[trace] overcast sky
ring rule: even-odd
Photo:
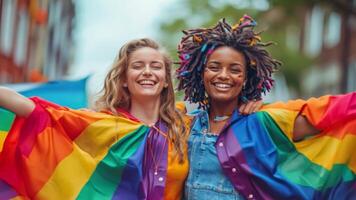
[[[165,8],[176,1],[174,0],[107,0],[103,1],[97,0],[76,0],[76,10],[75,53],[75,58],[70,76],[70,78],[79,78],[89,74],[93,74],[88,84],[91,93],[98,91],[101,87],[105,76],[120,47],[126,42],[132,39],[143,37],[147,37],[156,38],[160,18]]]

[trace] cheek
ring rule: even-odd
[[[126,74],[126,78],[127,80],[131,80],[135,78],[136,76],[136,74],[134,70],[127,70]]]
[[[124,82],[125,83],[127,84],[129,89],[131,88],[131,90],[135,82],[137,77],[137,73],[133,70],[129,70],[126,72],[126,76]]]
[[[201,78],[202,78],[205,89],[208,89],[209,85],[209,81],[210,83],[209,78],[209,71],[208,73],[206,69],[205,69],[203,74]]]
[[[167,77],[166,70],[161,70],[163,71],[159,71],[157,74],[157,76],[162,82],[166,82],[167,81]]]
[[[240,91],[242,89],[245,81],[244,77],[241,77],[237,79],[236,82],[238,87],[237,87]]]
[[[210,89],[209,86],[210,84],[208,83],[210,82],[205,79],[203,79],[204,88],[205,90],[209,90]]]

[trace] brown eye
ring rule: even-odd
[[[230,69],[231,72],[235,74],[243,73],[242,72],[242,71],[241,67],[237,66],[232,66]]]
[[[210,66],[209,64],[207,68],[211,71],[216,72],[220,70],[219,66],[214,64],[211,64]]]

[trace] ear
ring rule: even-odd
[[[167,88],[168,87],[168,83],[165,83],[164,86],[164,88]]]

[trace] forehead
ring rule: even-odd
[[[131,53],[130,57],[129,55],[129,60],[130,62],[141,61],[162,61],[162,63],[164,59],[162,53],[155,49],[148,47],[145,47],[138,49]]]
[[[244,54],[230,47],[222,46],[224,47],[220,47],[214,50],[212,54],[209,56],[209,60],[215,60],[221,62],[240,62],[245,63],[245,59]]]

